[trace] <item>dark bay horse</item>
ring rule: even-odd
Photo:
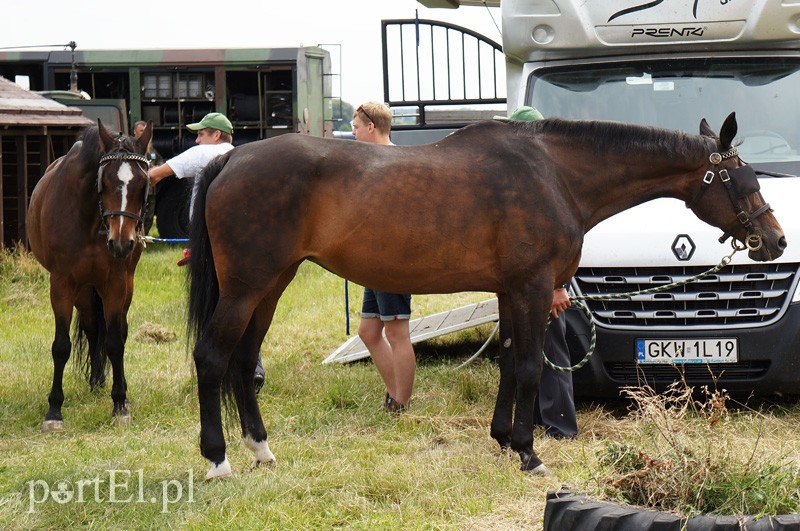
[[[106,356],[111,363],[113,382],[111,393],[113,404],[112,414],[116,421],[124,424],[130,420],[127,402],[123,358],[128,329],[127,314],[133,295],[134,273],[142,251],[142,217],[149,190],[148,161],[144,155],[152,134],[152,123],[148,125],[143,135],[137,140],[112,136],[98,119],[98,125],[87,129],[67,153],[50,165],[32,193],[27,218],[27,229],[31,251],[50,274],[50,299],[55,318],[55,336],[52,346],[54,373],[47,412],[43,424],[43,431],[63,430],[62,406],[64,399],[62,383],[64,369],[71,352],[69,329],[75,307],[78,314],[76,325],[76,358],[85,367],[92,389],[105,383]]]
[[[201,179],[191,231],[192,249],[189,325],[196,336],[195,355],[201,419],[200,450],[211,463],[207,478],[230,475],[221,416],[221,398],[234,397],[245,443],[255,454],[256,464],[273,461],[253,386],[255,355],[270,326],[278,300],[303,260],[310,260],[343,277],[373,289],[414,294],[483,291],[498,293],[500,305],[501,338],[500,383],[490,436],[520,454],[523,470],[547,473],[533,449],[533,403],[542,369],[543,336],[554,287],[570,280],[578,266],[584,234],[601,221],[621,211],[654,198],[672,197],[686,202],[698,217],[749,245],[751,259],[764,261],[780,257],[786,244],[783,232],[758,190],[758,182],[752,169],[741,161],[731,143],[738,129],[733,113],[724,123],[718,138],[703,119],[700,135],[611,122],[548,120],[537,122],[484,122],[471,125],[434,144],[411,147],[388,146],[288,135],[241,146],[212,162]]]

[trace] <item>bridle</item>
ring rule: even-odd
[[[101,219],[101,233],[108,233],[108,227],[107,218],[117,216],[128,217],[137,221],[136,229],[137,233],[143,233],[144,221],[143,217],[150,194],[150,177],[147,171],[149,163],[148,159],[143,155],[125,150],[120,150],[105,155],[100,158],[97,179],[97,191],[99,195],[99,207]],[[124,161],[131,161],[143,164],[147,178],[144,202],[139,214],[135,214],[127,211],[119,210],[109,211],[104,208],[102,193],[102,175],[103,167],[112,162],[122,162]]]
[[[709,162],[713,168],[708,170],[702,180],[701,186],[690,201],[686,202],[686,207],[691,209],[696,205],[717,176],[725,187],[737,218],[738,223],[727,229],[719,239],[720,244],[726,241],[740,225],[746,230],[747,235],[744,243],[749,251],[755,251],[761,248],[763,244],[761,234],[753,225],[753,221],[764,213],[772,211],[768,202],[753,212],[747,213],[742,207],[739,200],[761,190],[755,170],[748,164],[731,170],[722,167],[722,161],[739,156],[737,147],[732,147],[727,151],[719,153],[714,145],[709,156]]]

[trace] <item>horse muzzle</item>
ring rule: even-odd
[[[105,242],[110,253],[114,258],[121,259],[127,258],[135,247],[137,238],[110,238]]]
[[[123,211],[111,211],[103,213],[103,219],[107,236],[106,243],[108,249],[110,253],[114,258],[121,259],[126,258],[134,249],[142,231],[143,227],[143,220],[141,216]],[[118,218],[121,222],[119,223],[113,222]]]
[[[754,233],[748,234],[742,247],[748,249],[748,255],[751,260],[758,261],[771,261],[780,257],[786,249],[787,243],[785,235],[781,232],[776,232],[767,235]]]

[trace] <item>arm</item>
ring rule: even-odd
[[[553,299],[551,307],[551,313],[555,319],[559,319],[558,313],[566,310],[571,304],[567,290],[568,289],[562,288],[558,288],[553,291]]]

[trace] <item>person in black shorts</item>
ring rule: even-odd
[[[386,387],[386,394],[383,404],[384,409],[392,413],[402,412],[408,405],[412,394],[416,365],[415,354],[411,342],[409,325],[411,295],[388,293],[365,288],[361,317],[358,332],[359,336],[369,351],[371,356]],[[392,145],[390,138],[392,115],[391,111],[386,104],[379,102],[367,102],[357,108],[353,117],[353,133],[357,141],[361,141],[385,145]]]

